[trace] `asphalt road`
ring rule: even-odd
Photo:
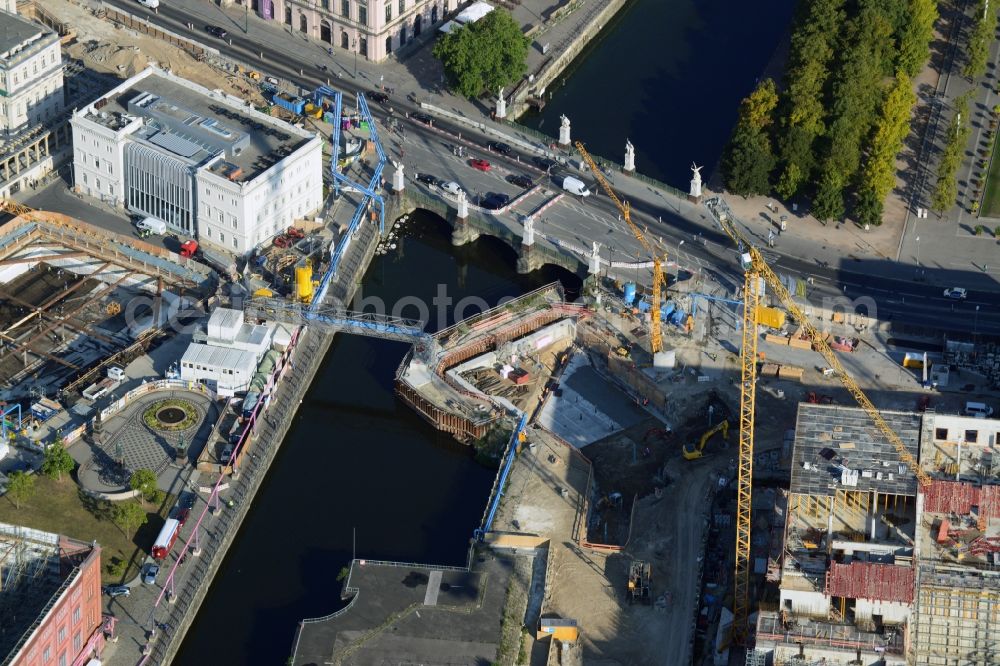
[[[995,334],[1000,334],[1000,293],[971,291],[967,301],[956,302],[946,299],[940,286],[872,275],[871,260],[844,259],[835,267],[813,259],[781,255],[780,238],[777,247],[767,254],[775,271],[814,280],[808,299],[818,306],[823,298],[844,296],[849,299],[872,298],[878,309],[876,316],[938,329]],[[408,180],[420,172],[459,182],[474,201],[477,195],[500,191],[512,196],[522,191],[503,180],[508,174],[527,174],[538,180],[546,178],[544,173],[533,166],[529,155],[503,157],[486,151],[485,138],[447,119],[435,118],[433,128],[401,116],[418,108],[406,100],[394,98],[390,103],[403,131],[381,131],[387,153],[406,164]],[[303,48],[294,55],[246,38],[237,26],[227,25],[228,17],[219,22],[229,33],[224,41],[207,33],[203,19],[190,16],[174,4],[162,3],[157,14],[130,0],[106,0],[111,4],[247,63],[260,63],[260,71],[296,82],[306,89],[329,82],[345,92],[369,91],[378,87],[361,77],[354,79],[341,52],[332,60],[321,45],[303,40]],[[738,286],[742,279],[730,241],[705,212],[695,219],[681,214],[660,194],[630,200],[634,219],[672,251],[681,248],[676,259],[683,267],[708,268],[722,280]],[[569,195],[546,211],[536,231],[588,249],[592,240],[601,243],[603,256],[614,261],[628,261],[645,256],[638,243],[619,218],[617,208],[603,193],[581,200]],[[478,156],[488,160],[496,167],[486,174],[471,168],[467,163]],[[456,158],[451,152],[460,134],[467,148],[465,158]],[[387,109],[371,104],[374,115],[387,119]],[[506,222],[520,227],[519,218],[512,214]],[[470,147],[470,136],[480,147]]]

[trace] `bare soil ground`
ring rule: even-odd
[[[73,26],[77,34],[77,41],[65,48],[69,56],[83,61],[85,66],[98,72],[109,73],[124,79],[130,77],[152,63],[175,74],[212,89],[221,88],[226,92],[249,99],[256,104],[264,102],[258,92],[247,88],[244,82],[232,75],[217,70],[206,63],[197,61],[185,51],[164,42],[115,25],[97,17],[79,5],[63,0],[38,0],[39,4]]]

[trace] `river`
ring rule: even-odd
[[[687,191],[692,160],[706,167],[701,173],[706,180],[716,165],[737,117],[739,101],[753,89],[789,25],[795,0],[760,0],[756,2],[734,2],[726,0],[632,0],[549,87],[551,96],[542,112],[530,112],[518,121],[557,137],[561,114],[571,120],[572,139],[583,141],[589,151],[622,164],[627,138],[635,146],[637,171]]]
[[[350,561],[355,533],[357,557],[463,565],[469,538],[480,521],[496,471],[477,465],[469,448],[436,431],[393,395],[393,377],[408,345],[339,334],[333,343],[176,658],[176,664],[281,664],[289,654],[298,620],[325,615],[341,607],[338,573]],[[391,304],[409,296],[430,303],[443,287],[456,304],[466,297],[482,297],[492,306],[501,298],[520,294],[557,279],[577,289],[580,280],[565,271],[548,267],[524,277],[515,273],[516,254],[505,245],[489,236],[460,249],[450,246],[450,228],[438,217],[420,212],[395,251],[375,259],[362,284],[362,294]],[[442,320],[432,315],[430,329],[452,323],[448,307]]]

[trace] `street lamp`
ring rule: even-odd
[[[249,5],[251,0],[244,0],[243,4],[245,9],[245,21],[244,30],[245,34],[248,34],[248,19]]]
[[[352,48],[354,51],[354,78],[357,78],[357,57],[358,53],[357,46],[358,45],[357,38],[353,36],[352,41]]]
[[[980,306],[976,304],[975,309],[974,332],[974,341],[978,334],[978,314]]]
[[[920,237],[916,235],[915,239],[916,245],[916,273],[919,277],[920,263],[920,254],[919,247]]]

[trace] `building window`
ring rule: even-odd
[[[79,653],[82,647],[82,636],[79,630],[74,634],[73,643],[73,649],[75,653]]]
[[[390,23],[392,19],[392,9],[391,0],[388,0],[385,5],[385,20],[386,24]]]
[[[308,23],[307,18],[305,14],[300,14],[299,24],[299,28],[301,32],[306,33],[308,32]]]
[[[361,37],[359,44],[359,50],[361,55],[367,57],[368,55],[368,45],[367,38]]]
[[[358,22],[363,26],[367,26],[367,7],[359,4],[359,9]],[[363,51],[363,55],[367,55],[367,51]],[[365,42],[364,38],[362,41]]]
[[[209,226],[207,226],[206,229],[206,233],[208,238],[212,238],[212,228]]]
[[[220,222],[224,222],[224,212],[221,210],[219,210],[218,213],[218,218]]]
[[[935,440],[947,440],[948,436],[948,428],[935,428]]]
[[[405,0],[399,0],[398,2],[398,6],[399,14],[402,15],[405,11]]]
[[[978,430],[965,430],[965,441],[968,443],[976,443],[978,439]]]
[[[321,0],[321,6],[323,10],[329,11],[330,7],[330,0]]]
[[[72,621],[74,625],[80,622],[82,614],[80,606],[76,606],[73,611]]]
[[[285,24],[292,26],[292,13],[290,5],[285,5]]]
[[[66,628],[67,627],[63,626],[58,628],[58,635],[57,642],[60,643],[64,642],[66,637]]]
[[[392,51],[392,38],[391,36],[387,36],[385,42],[385,48],[386,54],[390,54]]]
[[[60,653],[58,662],[58,666],[67,666],[67,655],[65,650]]]
[[[350,19],[350,0],[341,0],[341,15],[345,18]]]
[[[237,220],[236,216],[231,216],[231,221],[233,229],[237,229]]]
[[[48,664],[51,660],[51,646],[46,646],[43,651],[42,660],[43,664]]]
[[[232,241],[233,249],[238,248],[238,244],[237,239],[236,237],[233,237]]]
[[[219,237],[220,243],[224,243],[225,241],[225,234],[220,231],[219,233]]]

